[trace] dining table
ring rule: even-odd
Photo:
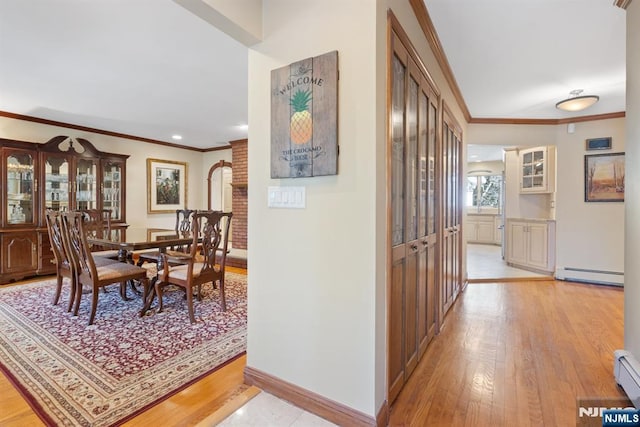
[[[113,232],[107,238],[87,237],[88,243],[105,249],[118,250],[118,261],[136,263],[135,251],[141,251],[151,249],[157,249],[159,253],[157,265],[158,271],[162,266],[162,253],[166,252],[167,248],[173,247],[177,247],[193,243],[193,236],[191,232],[178,232],[173,229],[154,228],[144,227],[127,227]],[[157,279],[157,275],[152,280],[148,294],[143,296],[145,303],[140,313],[142,317],[150,308],[155,296],[155,288],[154,284]],[[135,293],[141,294],[141,292],[135,288],[135,284],[131,283],[131,287]]]
[[[110,236],[104,238],[88,237],[88,243],[107,249],[118,250],[118,256],[120,261],[130,261],[134,251],[153,249],[157,249],[161,252],[166,251],[166,248],[191,244],[193,240],[192,232],[178,232],[172,229],[141,227],[130,227],[112,231]]]

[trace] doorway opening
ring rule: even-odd
[[[506,146],[498,145],[480,145],[468,144],[467,149],[467,169],[465,203],[465,228],[467,277],[470,282],[503,279],[534,278],[546,276],[529,271],[509,266],[504,259],[504,245],[505,205],[507,198],[505,194],[504,175],[505,170],[504,153]]]
[[[232,163],[223,160],[213,165],[210,170],[208,179],[209,183],[208,202],[208,210],[220,210],[224,212],[231,212],[233,199],[232,176]],[[233,223],[229,231],[229,248],[233,248],[233,240],[232,235]]]

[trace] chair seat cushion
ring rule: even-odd
[[[187,281],[188,268],[187,264],[170,267],[168,275],[168,279],[174,279],[183,281]],[[193,277],[195,278],[199,277],[202,269],[205,264],[200,262],[195,262],[193,265]],[[161,270],[159,276],[162,281],[167,281],[167,279]],[[216,265],[216,272],[220,270]]]
[[[146,277],[147,272],[144,268],[122,262],[114,263],[98,267],[96,267],[98,278],[101,281],[113,280],[115,282],[124,277],[128,278],[137,276]]]
[[[100,256],[93,256],[94,262],[97,268],[98,267],[109,265],[115,263],[119,263],[119,261],[113,259]]]
[[[154,250],[156,251],[139,252],[139,258],[144,260],[147,262],[157,262],[160,255],[160,251]],[[165,253],[170,257],[179,257],[177,258],[188,256],[188,254],[180,251],[167,250]]]
[[[94,257],[98,256],[108,258],[117,259],[119,255],[119,251],[117,250],[105,250],[101,251],[95,251],[91,253]]]

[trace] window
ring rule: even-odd
[[[501,198],[502,175],[480,175],[476,176],[467,176],[466,208],[476,207],[479,211],[488,208],[500,209],[502,203]]]

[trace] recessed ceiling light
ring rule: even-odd
[[[181,140],[182,138],[182,136],[177,134],[173,135],[172,134],[172,139],[177,140]]]

